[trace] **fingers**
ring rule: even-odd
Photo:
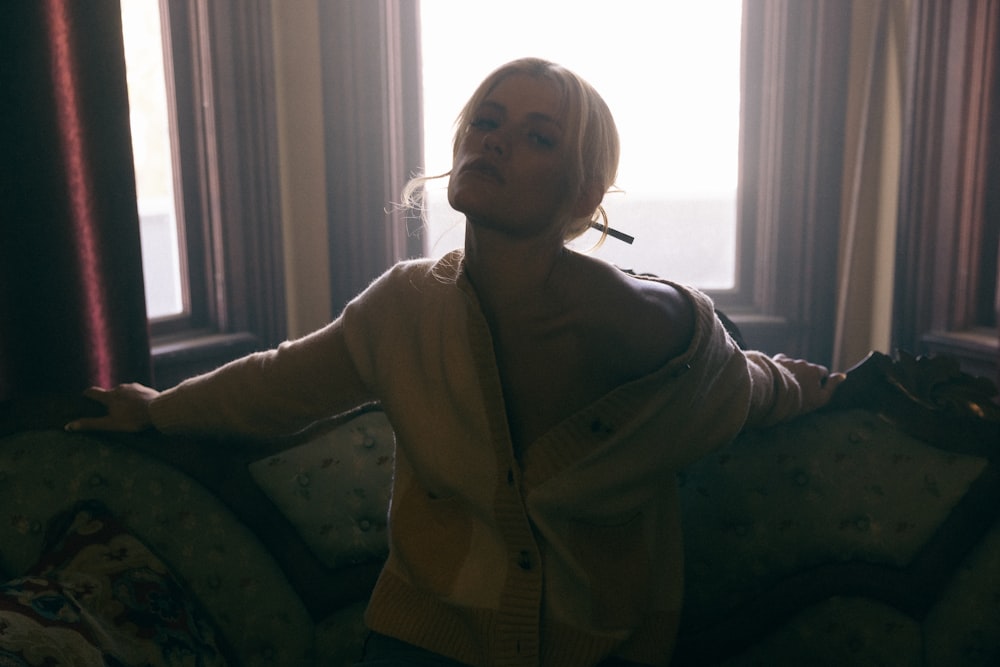
[[[795,359],[779,353],[773,357],[774,361],[792,373],[800,387],[802,399],[802,406],[804,411],[809,411],[817,409],[827,404],[831,399],[838,386],[846,379],[846,375],[842,373],[831,373],[827,367],[801,359]]]
[[[836,373],[832,373],[823,378],[821,385],[828,391],[832,392],[848,377],[843,373],[838,372]]]
[[[106,408],[107,414],[99,417],[81,417],[66,424],[64,428],[68,431],[94,431],[137,432],[150,428],[152,424],[149,412],[149,403],[159,395],[157,391],[140,384],[131,383],[119,385],[111,389],[106,389],[99,387],[90,387],[83,392],[84,396],[101,404]]]
[[[100,387],[94,386],[82,391],[85,397],[98,402],[104,405],[108,404],[111,391]]]

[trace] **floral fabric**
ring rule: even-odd
[[[123,528],[102,505],[87,501],[54,523],[54,534],[43,556],[27,574],[0,585],[0,665],[99,665],[223,667],[227,664],[213,628],[192,597],[166,567],[144,544]]]

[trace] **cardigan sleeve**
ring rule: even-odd
[[[162,393],[150,406],[154,427],[163,432],[217,435],[241,435],[256,438],[267,438],[294,434],[316,422],[370,402],[376,398],[359,373],[345,343],[343,318],[339,318],[326,327],[300,339],[283,343],[273,350],[255,353],[229,363],[214,371],[192,378]]]
[[[802,412],[802,393],[801,388],[793,374],[764,353],[757,351],[747,351],[745,355],[751,382],[750,406],[746,426],[751,428],[770,426],[794,417]]]
[[[687,288],[687,294],[695,305],[697,316],[696,335],[686,356],[678,361],[692,365],[698,362],[707,369],[719,369],[705,373],[697,387],[689,390],[698,398],[705,401],[715,427],[734,425],[734,418],[739,421],[734,432],[742,429],[770,426],[798,415],[802,410],[802,390],[793,374],[762,351],[741,351],[726,331],[709,297],[697,290]]]

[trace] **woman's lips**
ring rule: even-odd
[[[490,161],[483,158],[479,158],[467,164],[462,170],[463,173],[471,173],[483,176],[502,184],[504,183],[504,179],[498,167]]]

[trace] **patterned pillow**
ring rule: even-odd
[[[384,558],[388,551],[387,522],[394,454],[394,433],[384,413],[373,411],[362,414],[339,426],[310,438],[307,442],[251,464],[249,468],[252,478],[291,521],[315,555],[332,569]]]
[[[161,561],[144,544],[122,527],[104,506],[94,501],[84,501],[53,521],[44,554],[25,576],[0,584],[0,665],[124,665],[163,666],[198,665],[217,667],[227,665],[215,631],[195,601]]]

